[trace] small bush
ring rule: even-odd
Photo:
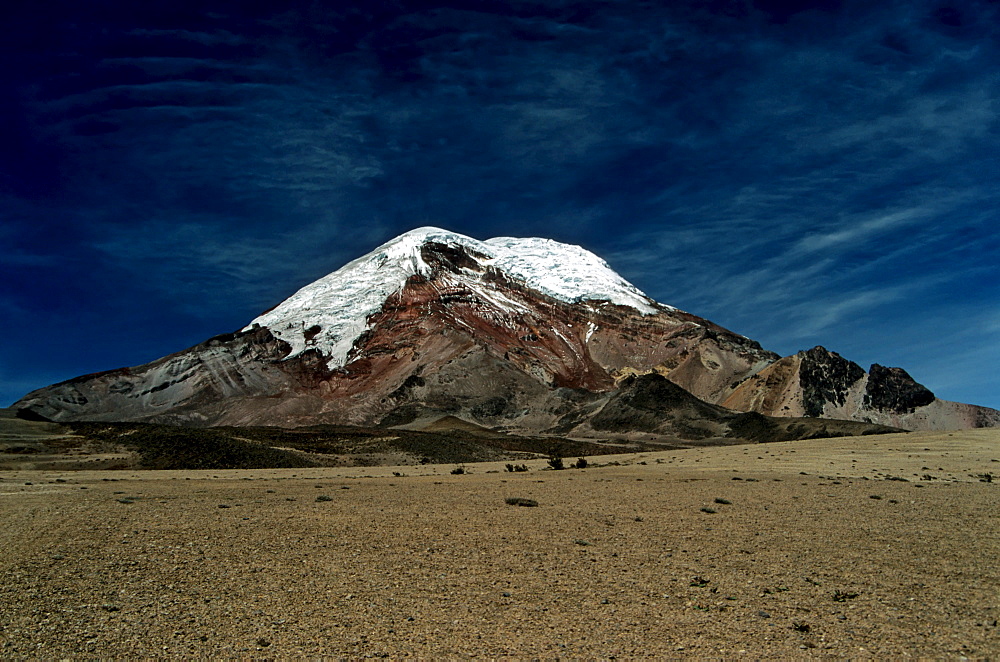
[[[325,495],[320,495],[316,497],[315,501],[318,502],[328,502],[333,500],[331,496]]]
[[[525,498],[517,497],[509,497],[505,499],[505,503],[509,505],[528,507],[538,507],[538,502],[534,500]]]
[[[457,466],[453,469],[452,469],[450,473],[454,475],[461,475],[466,473],[465,467],[461,466]]]
[[[579,457],[576,462],[573,466],[578,469],[585,469],[588,465],[588,461],[584,457]]]
[[[837,602],[844,602],[850,599],[858,598],[859,594],[855,592],[850,592],[846,591],[836,590],[833,595],[833,600]]]
[[[561,470],[565,468],[564,462],[562,457],[558,456],[552,456],[547,460],[548,465],[554,470]]]
[[[516,465],[509,463],[505,465],[507,472],[527,472],[529,467],[525,464]]]
[[[730,505],[731,501],[728,500],[723,498],[715,498],[713,503],[725,505]]]
[[[714,514],[717,512],[715,509],[708,507],[702,507],[700,510],[705,513],[710,514]]]

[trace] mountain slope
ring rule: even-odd
[[[740,384],[721,404],[732,409],[757,412],[773,416],[806,416],[867,421],[908,429],[937,430],[1000,426],[1000,412],[988,408],[940,400],[928,389],[914,380],[902,368],[888,368],[875,363],[867,373],[857,364],[820,346],[776,361]]]
[[[643,433],[686,440],[729,439],[762,443],[831,436],[852,436],[893,432],[894,428],[863,422],[840,420],[821,421],[813,418],[770,417],[754,412],[738,412],[700,400],[667,379],[656,373],[626,379],[619,390],[609,396],[599,410],[571,430],[569,436],[589,437],[622,434],[628,438],[643,439]]]
[[[149,364],[81,377],[30,393],[15,405],[54,420],[121,420],[206,425],[406,424],[428,414],[453,415],[492,429],[531,433],[570,429],[591,417],[600,402],[630,376],[657,373],[708,403],[779,416],[825,416],[916,427],[997,424],[994,411],[939,401],[900,370],[873,367],[871,378],[858,366],[820,348],[784,359],[748,339],[697,316],[654,302],[586,250],[548,240],[504,238],[480,241],[434,228],[420,228],[391,241],[299,291],[234,334],[219,337]]]

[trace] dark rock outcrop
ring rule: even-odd
[[[799,374],[802,391],[803,408],[806,416],[819,417],[823,415],[825,404],[830,403],[844,405],[850,388],[865,376],[864,370],[856,363],[846,360],[838,354],[818,346],[799,354],[802,358]]]
[[[869,376],[865,396],[865,404],[869,407],[901,413],[912,413],[916,408],[930,404],[935,401],[935,396],[929,389],[918,383],[902,368],[894,367],[885,367],[874,363],[869,370]]]

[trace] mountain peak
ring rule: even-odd
[[[643,314],[652,314],[671,307],[658,304],[613,271],[604,260],[579,246],[564,244],[550,239],[502,237],[481,241],[436,227],[420,227],[397,236],[332,273],[304,287],[276,307],[253,320],[246,329],[256,324],[270,328],[274,335],[292,346],[291,357],[315,347],[327,358],[329,367],[343,366],[355,341],[367,329],[368,317],[378,311],[389,296],[402,289],[411,276],[431,277],[439,265],[427,259],[425,249],[435,243],[460,250],[482,267],[479,271],[465,267],[468,260],[448,261],[454,269],[453,277],[465,280],[477,289],[490,290],[493,286],[482,277],[482,269],[488,269],[541,294],[568,303],[595,300],[631,307]]]
[[[399,243],[406,243],[421,244],[430,241],[437,241],[457,239],[463,241],[469,241],[474,242],[476,240],[464,235],[433,226],[424,226],[407,231],[383,244],[384,245]]]
[[[436,243],[448,245],[472,245],[480,243],[476,239],[446,230],[429,226],[425,226],[408,231],[384,243],[362,258],[374,255],[397,259],[402,257],[419,256],[422,247],[431,243]]]

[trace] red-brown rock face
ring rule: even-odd
[[[669,311],[645,316],[632,309],[600,301],[570,305],[523,289],[494,273],[486,286],[469,282],[447,268],[438,269],[429,277],[413,276],[369,320],[369,331],[358,338],[343,367],[332,372],[321,389],[323,399],[351,401],[353,411],[345,419],[354,422],[375,422],[403,404],[418,402],[445,411],[478,409],[480,422],[514,425],[523,411],[538,407],[547,391],[564,388],[603,393],[614,389],[619,379],[632,373],[661,372],[701,397],[714,397],[746,373],[776,358],[752,342],[691,315]],[[487,415],[481,404],[499,397],[506,403],[492,408],[510,415]],[[482,363],[506,366],[483,373]],[[465,364],[481,366],[475,370],[465,370]]]

